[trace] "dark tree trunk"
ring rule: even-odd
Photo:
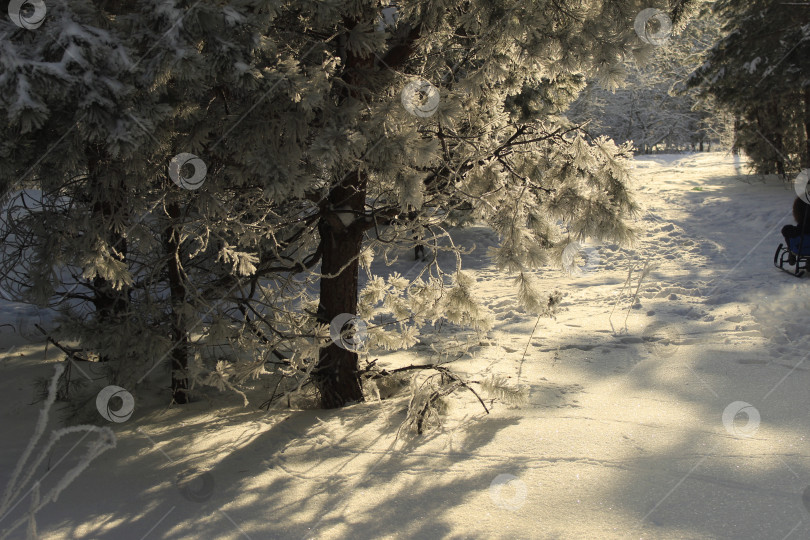
[[[366,173],[355,170],[330,190],[326,207],[321,209],[319,224],[321,263],[320,298],[318,314],[321,321],[328,324],[338,315],[345,313],[357,315],[359,258],[367,225],[365,210],[367,187]],[[313,371],[312,380],[320,394],[322,408],[335,408],[363,400],[362,389],[358,372],[358,354],[331,343],[321,351],[318,363]],[[348,85],[341,97],[345,104],[365,99],[363,89],[369,86],[368,72],[375,69],[376,55],[359,54],[341,46],[339,52],[345,64],[342,77]],[[410,58],[414,52],[416,40],[420,37],[420,25],[413,27],[402,27],[398,42],[381,59],[380,64],[392,71]],[[346,28],[350,31],[359,21],[346,20]]]
[[[127,249],[127,241],[121,234],[115,231],[112,224],[118,214],[124,211],[124,194],[105,181],[105,169],[108,165],[106,157],[99,148],[91,148],[89,152],[90,158],[88,162],[88,178],[93,199],[90,209],[93,221],[108,229],[99,233],[112,249],[111,255],[121,261],[125,261]],[[120,324],[128,309],[130,292],[128,286],[117,290],[106,279],[96,276],[92,281],[92,303],[94,307],[95,319],[99,325],[109,324],[111,325]],[[99,360],[103,362],[110,360],[106,354],[101,354]]]
[[[802,165],[805,169],[810,167],[810,88],[804,88],[804,138],[805,136],[804,145],[804,157]]]
[[[787,164],[784,149],[784,143],[782,133],[783,128],[782,116],[779,109],[778,103],[774,101],[768,105],[768,113],[767,120],[773,127],[770,133],[766,132],[773,139],[772,142],[775,152],[775,161],[777,173],[781,176],[785,176]]]
[[[366,179],[363,173],[356,172],[349,175],[343,182],[332,189],[328,198],[329,207],[324,213],[319,224],[322,255],[322,277],[320,283],[320,303],[318,312],[324,323],[328,324],[338,315],[345,313],[357,315],[359,256],[366,227],[363,216],[366,196]],[[349,403],[363,400],[362,390],[358,374],[358,354],[333,343],[321,350],[319,361],[313,374],[313,381],[320,394],[322,408],[339,408]],[[354,220],[348,226],[349,219]],[[343,212],[339,216],[337,210]]]
[[[774,166],[778,175],[785,176],[785,162],[783,148],[783,140],[780,132],[778,131],[781,125],[781,117],[775,103],[769,103],[764,111],[757,109],[756,118],[759,134],[763,139],[762,144],[766,145],[769,151],[765,155],[771,155],[765,173],[769,173],[773,170],[770,166]],[[767,120],[763,120],[763,113],[765,114]],[[769,128],[774,125],[774,129]]]
[[[734,135],[732,147],[732,154],[736,156],[740,155],[739,136],[741,127],[741,123],[740,118],[735,116],[733,130]]]
[[[187,325],[182,310],[187,298],[185,285],[182,280],[180,244],[180,232],[178,227],[181,214],[179,205],[175,202],[167,204],[167,211],[171,221],[165,232],[165,249],[168,259],[168,275],[171,307],[170,322],[172,345],[171,353],[172,369],[171,382],[172,398],[175,403],[184,404],[188,402],[188,381],[185,375],[188,365],[188,338]]]
[[[111,322],[121,323],[120,318],[126,313],[128,302],[126,290],[114,290],[108,281],[100,277],[93,278],[94,293],[92,302],[95,309],[96,319],[98,323]],[[123,251],[125,246],[118,248]],[[124,261],[123,256],[118,259]],[[101,361],[107,360],[107,358],[102,358]]]

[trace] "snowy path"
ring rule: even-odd
[[[42,538],[253,538],[717,538],[798,539],[810,537],[810,502],[801,500],[810,483],[809,423],[810,389],[808,282],[773,269],[771,260],[794,195],[784,186],[738,175],[730,155],[706,155],[641,157],[636,160],[637,190],[646,211],[639,219],[639,243],[631,249],[600,245],[584,276],[570,277],[550,268],[538,274],[544,284],[567,293],[557,320],[542,319],[520,364],[536,319],[516,308],[509,278],[493,270],[476,249],[469,261],[480,287],[481,298],[498,317],[491,346],[482,346],[476,359],[459,365],[476,380],[493,371],[530,385],[529,404],[516,409],[500,404],[487,416],[469,393],[457,395],[443,430],[416,440],[395,439],[402,419],[407,397],[356,406],[344,411],[278,411],[267,415],[228,398],[196,403],[183,410],[138,410],[129,422],[115,426],[119,446],[102,456],[38,519]],[[0,360],[0,391],[4,397],[0,483],[5,483],[33,428],[38,406],[29,405],[31,377],[50,373],[33,362],[42,358],[42,347],[29,345]],[[174,476],[190,466],[209,471],[214,482],[210,498],[198,503],[183,497],[173,484]],[[632,263],[639,268],[651,253],[660,265],[643,280],[635,306],[619,295]],[[734,402],[748,402],[761,420],[732,415],[723,422],[724,411]],[[411,362],[425,347],[381,358],[381,362]],[[463,232],[481,247],[492,239],[485,229]],[[69,450],[73,442],[59,446],[52,463]],[[405,260],[393,269],[404,273],[413,264]],[[18,344],[4,331],[4,345]]]

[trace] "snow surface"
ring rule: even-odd
[[[638,218],[639,242],[628,250],[604,243],[579,277],[555,269],[537,272],[542,284],[567,294],[557,319],[541,319],[530,342],[536,318],[517,307],[510,277],[495,270],[482,255],[495,239],[486,228],[461,230],[462,243],[479,247],[464,260],[478,282],[480,298],[498,317],[490,341],[478,346],[475,358],[455,365],[475,381],[495,372],[530,386],[529,403],[518,408],[496,403],[488,416],[470,393],[456,395],[442,429],[419,438],[396,437],[407,405],[407,393],[341,410],[256,410],[261,392],[243,409],[240,397],[225,394],[179,408],[139,407],[127,422],[112,425],[118,446],[102,455],[37,517],[41,538],[113,539],[164,538],[270,539],[283,538],[717,538],[810,538],[810,500],[803,503],[802,494],[810,485],[810,450],[807,443],[810,402],[808,282],[774,269],[771,261],[794,196],[791,186],[743,174],[732,155],[714,154],[643,156],[635,160],[636,190],[646,212]],[[5,484],[32,434],[41,404],[32,404],[32,379],[54,372],[43,360],[60,361],[58,351],[16,336],[9,327],[0,326],[1,412],[0,485]],[[83,454],[79,436],[63,439],[38,473],[44,494]],[[192,468],[211,476],[210,497],[196,503],[175,486],[176,476]],[[429,359],[428,343],[411,350],[379,357],[382,365],[399,365]],[[3,303],[2,322],[14,324],[26,309]],[[30,502],[27,496],[0,524],[0,532],[24,513]],[[647,258],[660,265],[643,279],[636,302],[631,297]],[[405,256],[386,271],[416,274],[413,261]],[[726,408],[736,402],[749,403],[749,417]],[[24,538],[24,526],[10,537]],[[202,479],[192,489],[204,491]]]

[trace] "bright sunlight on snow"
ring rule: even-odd
[[[397,437],[409,399],[404,393],[379,402],[371,401],[340,410],[257,410],[226,394],[179,409],[137,409],[131,421],[115,425],[118,445],[97,458],[37,519],[41,538],[232,538],[374,538],[400,536],[426,538],[766,538],[810,535],[810,520],[801,495],[810,483],[810,463],[806,458],[806,413],[810,404],[806,355],[810,322],[801,281],[774,268],[771,260],[794,195],[788,185],[743,174],[732,156],[720,153],[636,157],[633,171],[644,213],[634,223],[639,232],[638,243],[629,249],[597,244],[599,263],[576,277],[554,268],[537,273],[545,289],[559,288],[565,295],[556,319],[538,319],[517,307],[509,276],[495,270],[484,256],[492,234],[481,226],[459,231],[464,243],[476,249],[463,262],[476,279],[476,290],[497,319],[489,342],[478,344],[474,358],[456,367],[478,381],[493,373],[529,386],[528,402],[520,406],[495,405],[487,416],[476,399],[454,394],[442,427],[422,438]],[[60,352],[39,342],[20,339],[4,328],[2,366],[3,423],[2,480],[6,481],[34,429],[41,404],[32,404],[31,379],[50,376]],[[45,457],[50,466],[42,487],[56,483],[80,457],[63,440]],[[408,351],[378,356],[385,366],[408,365],[432,354],[427,342]],[[178,476],[191,468],[211,474],[192,486],[199,502],[178,488]],[[759,422],[752,426],[750,416],[725,412],[736,402],[748,403]],[[405,256],[387,271],[414,274],[418,267]],[[4,319],[12,324],[19,312],[3,303]],[[28,502],[21,503],[6,520],[24,516]],[[454,339],[440,332],[435,339]]]

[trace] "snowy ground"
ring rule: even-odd
[[[557,319],[542,319],[529,342],[536,319],[517,308],[511,282],[481,257],[492,235],[485,229],[469,229],[462,236],[480,246],[466,261],[479,282],[481,299],[498,317],[491,344],[457,367],[475,380],[494,372],[530,386],[529,404],[515,409],[498,403],[487,416],[471,394],[459,393],[442,429],[416,440],[395,437],[408,401],[405,396],[337,411],[258,411],[226,396],[173,409],[139,408],[128,422],[113,424],[118,446],[99,457],[60,497],[38,515],[41,538],[121,539],[156,538],[276,539],[281,538],[713,538],[799,539],[810,537],[810,491],[803,504],[802,494],[810,485],[809,411],[810,407],[808,278],[798,279],[773,268],[771,260],[795,194],[788,186],[742,174],[728,154],[637,157],[635,186],[646,213],[638,221],[641,241],[631,249],[594,245],[584,276],[571,277],[551,268],[537,274],[545,285],[567,293]],[[0,327],[0,349],[17,348],[0,356],[1,433],[0,486],[7,481],[32,432],[40,405],[31,405],[33,377],[50,375],[53,366],[43,366],[44,347],[14,336],[9,327]],[[61,441],[37,473],[45,491],[76,461],[78,436]],[[197,481],[200,503],[176,488],[175,476],[193,467],[214,484]],[[660,264],[642,281],[636,303],[624,285],[630,268],[633,291],[646,258]],[[429,353],[419,348],[380,362],[410,362]],[[0,524],[0,531],[18,518],[31,503],[26,498]],[[2,305],[3,322],[16,324],[14,306]],[[751,404],[735,420],[733,402]],[[391,269],[406,273],[413,263],[404,261]],[[50,347],[47,357],[56,361],[61,357]],[[22,527],[10,538],[24,538]]]

